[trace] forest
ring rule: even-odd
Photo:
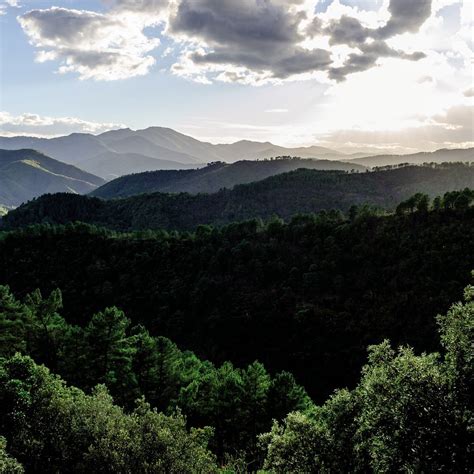
[[[336,390],[324,404],[314,405],[288,372],[270,376],[258,361],[241,371],[228,362],[216,367],[176,348],[168,339],[152,337],[142,326],[129,328],[129,320],[114,307],[95,314],[83,327],[68,324],[58,312],[61,307],[61,294],[58,289],[45,298],[37,290],[19,302],[5,285],[0,290],[0,407],[0,470],[9,473],[36,472],[144,472],[194,473],[199,472],[254,472],[262,467],[268,472],[472,472],[473,436],[473,378],[474,286],[468,286],[464,292],[464,303],[453,304],[447,314],[436,318],[442,352],[417,355],[408,345],[395,350],[387,340],[369,348],[368,360],[354,389]]]
[[[372,172],[350,173],[342,171],[323,171],[311,169],[302,169],[280,174],[252,183],[242,184],[210,194],[168,193],[147,193],[126,198],[105,200],[92,197],[63,193],[43,196],[27,203],[8,213],[1,221],[4,228],[14,228],[37,223],[63,224],[80,221],[121,231],[156,229],[179,230],[194,230],[201,224],[220,226],[234,222],[256,218],[267,220],[275,216],[288,220],[297,213],[311,213],[335,209],[347,213],[352,206],[370,205],[386,211],[393,211],[400,201],[406,200],[415,193],[423,193],[433,198],[451,191],[474,187],[474,167],[469,163],[445,163],[422,166],[390,167]],[[149,186],[147,179],[156,175],[147,173],[119,180],[117,185],[125,188],[111,193],[111,197],[121,193],[136,193],[137,188],[146,190]],[[108,186],[112,186],[113,182],[105,186],[103,191],[106,198]],[[204,185],[210,179],[207,172]],[[185,171],[165,173],[189,173]]]
[[[469,284],[474,258],[474,192],[466,188],[433,198],[421,191],[400,202],[390,214],[366,205],[352,206],[345,214],[337,210],[295,215],[290,219],[254,219],[221,226],[199,225],[194,231],[138,230],[123,232],[79,222],[62,225],[43,223],[0,232],[0,434],[0,472],[228,472],[472,472],[473,440],[472,427],[474,290]]]

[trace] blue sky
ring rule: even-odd
[[[95,133],[121,126],[143,128],[153,125],[167,126],[199,138],[215,142],[229,142],[241,139],[268,140],[284,145],[321,144],[347,150],[374,148],[406,152],[456,146],[473,146],[472,2],[457,0],[265,0],[164,0],[28,1],[0,0],[1,56],[0,133],[50,136],[82,131]]]

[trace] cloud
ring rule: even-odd
[[[362,24],[361,20],[348,14],[359,11],[336,3],[343,14],[329,19],[317,16],[308,6],[312,2],[271,0],[264,1],[250,0],[235,2],[228,0],[181,0],[169,22],[169,33],[190,44],[198,42],[200,51],[192,54],[188,51],[176,73],[188,77],[194,77],[188,66],[201,78],[207,73],[208,78],[218,79],[224,77],[212,73],[230,66],[246,69],[246,74],[232,75],[236,82],[243,80],[249,82],[248,77],[254,75],[254,83],[259,83],[259,77],[265,77],[264,82],[291,79],[298,77],[311,77],[313,73],[327,72],[331,79],[342,81],[350,74],[366,70],[376,65],[379,58],[388,57],[416,61],[425,57],[422,52],[409,53],[391,48],[384,41],[398,34],[417,31],[431,14],[431,0],[391,0],[388,6],[388,21],[382,26],[370,28]],[[346,56],[341,66],[335,66],[332,47],[342,45],[353,49]],[[327,39],[327,47],[307,47],[307,40],[316,38]],[[229,80],[229,75],[224,74],[225,80]]]
[[[272,109],[268,109],[264,111],[267,113],[287,113],[288,111],[288,109],[284,108],[274,108]]]
[[[325,70],[331,62],[329,51],[317,48],[309,50],[299,46],[306,37],[298,30],[306,15],[300,7],[302,2],[298,0],[283,1],[279,0],[266,1],[244,0],[237,2],[226,0],[182,0],[170,18],[168,32],[181,41],[199,43],[201,49],[187,56],[194,64],[205,68],[210,65],[210,72],[230,66],[244,68],[257,75],[279,79],[285,79],[293,75],[318,70]],[[240,75],[234,75],[235,80],[239,81]]]
[[[327,132],[318,136],[320,143],[329,147],[338,147],[342,144],[354,151],[370,147],[392,148],[396,153],[408,153],[422,150],[431,151],[442,148],[455,148],[474,147],[473,123],[474,119],[474,106],[458,105],[447,109],[442,113],[431,116],[427,116],[419,119],[417,124],[397,129],[380,129],[374,130],[369,128],[345,129]]]
[[[472,87],[470,88],[465,90],[463,94],[466,97],[471,98],[469,97],[474,97],[474,87]]]
[[[5,15],[7,12],[8,7],[12,7],[17,8],[20,6],[18,2],[18,0],[0,0],[0,16]]]
[[[60,60],[59,73],[77,72],[81,79],[110,80],[122,79],[146,74],[156,61],[149,53],[159,45],[159,39],[147,37],[143,32],[146,23],[139,21],[133,21],[120,14],[120,9],[111,14],[104,14],[81,10],[74,10],[56,7],[44,10],[32,10],[19,17],[20,24],[34,46],[39,49],[37,60],[41,62],[52,60]]]
[[[431,0],[391,0],[381,13],[388,16],[386,22],[380,26],[367,25],[361,18],[376,17],[378,11],[360,13],[356,7],[343,6],[336,0],[331,5],[333,13],[339,9],[341,15],[329,17],[315,13],[316,0],[104,0],[109,9],[104,13],[54,7],[44,10],[33,10],[19,17],[20,23],[31,42],[39,51],[37,57],[39,61],[60,60],[59,73],[77,72],[82,79],[113,80],[147,74],[156,61],[151,53],[160,43],[158,33],[172,40],[180,48],[179,59],[170,68],[174,74],[206,83],[217,81],[257,84],[325,76],[337,81],[343,81],[347,75],[374,67],[380,57],[394,57],[405,60],[417,60],[423,57],[422,52],[410,53],[388,47],[384,41],[398,34],[416,32],[431,14]],[[343,45],[349,50],[341,60],[336,60],[335,47]],[[161,30],[150,31],[146,27],[159,25]]]
[[[16,136],[20,135],[48,137],[66,135],[71,133],[78,132],[97,134],[113,129],[124,128],[124,124],[108,123],[103,123],[87,121],[78,118],[68,117],[55,118],[31,113],[26,113],[16,116],[9,113],[0,111],[0,136]]]

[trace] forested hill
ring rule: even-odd
[[[442,195],[448,191],[469,187],[474,189],[474,166],[457,163],[419,167],[412,166],[374,172],[354,173],[300,169],[292,172],[280,174],[258,182],[235,186],[232,190],[222,190],[213,194],[173,194],[155,193],[108,201],[95,198],[62,194],[46,195],[16,209],[2,219],[5,228],[13,228],[31,224],[44,222],[60,224],[77,221],[95,224],[118,230],[161,229],[190,230],[201,224],[219,225],[256,217],[267,219],[275,215],[287,219],[298,213],[308,213],[334,209],[346,211],[352,206],[366,203],[386,209],[393,210],[398,203],[417,192],[426,193],[431,196]]]
[[[394,344],[413,344],[417,350],[438,350],[435,315],[446,311],[451,302],[460,299],[474,262],[474,208],[452,209],[450,196],[438,211],[419,210],[411,213],[381,217],[354,214],[351,222],[333,214],[294,218],[288,225],[274,219],[264,227],[253,221],[217,229],[201,227],[196,234],[163,232],[122,235],[80,224],[61,227],[41,226],[7,234],[0,242],[0,282],[8,284],[20,298],[39,287],[46,294],[58,287],[63,291],[64,313],[69,322],[84,325],[91,314],[114,304],[124,310],[134,324],[143,323],[153,334],[170,337],[182,348],[196,351],[198,355],[218,363],[228,360],[241,367],[258,359],[271,371],[290,370],[313,397],[321,401],[336,388],[354,384],[366,357],[366,346],[390,338]]]
[[[58,161],[34,150],[27,149],[19,150],[0,150],[0,205],[9,206],[17,206],[35,197],[46,193],[57,192],[88,193],[104,183],[104,180],[71,165]]]
[[[158,192],[166,192],[211,193],[216,192],[223,188],[232,188],[236,185],[258,181],[274,175],[295,170],[299,168],[322,170],[364,171],[367,167],[354,163],[347,163],[340,161],[307,159],[286,157],[276,159],[253,161],[244,160],[231,164],[220,162],[212,163],[202,169],[182,170],[167,170],[153,171],[123,176],[107,183],[91,193],[94,196],[101,197],[106,199],[124,197],[145,193]]]
[[[430,163],[463,162],[470,162],[474,161],[474,148],[467,148],[463,149],[440,149],[433,152],[422,152],[405,155],[378,155],[355,158],[349,161],[352,163],[357,163],[366,166],[371,167],[396,165],[403,163],[417,164]]]

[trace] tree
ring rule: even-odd
[[[113,306],[94,315],[85,329],[85,337],[88,349],[89,358],[88,362],[89,386],[99,383],[105,383],[122,402],[129,403],[133,401],[135,392],[136,382],[132,369],[133,360],[135,353],[135,349],[133,345],[133,338],[129,337],[126,332],[130,324],[130,320],[125,317],[124,313]]]
[[[6,439],[2,436],[0,436],[0,473],[9,474],[23,474],[24,472],[23,466],[15,459],[11,457],[8,453],[6,448],[7,446]]]
[[[132,413],[128,414],[114,404],[104,385],[96,387],[90,396],[75,388],[66,386],[60,378],[53,375],[43,366],[38,366],[28,357],[16,355],[10,359],[0,361],[0,427],[8,441],[9,451],[24,465],[27,472],[165,472],[174,473],[217,472],[215,458],[206,447],[212,430],[206,428],[188,431],[185,419],[179,414],[169,417],[152,410],[145,402],[140,402]],[[0,450],[0,462],[5,462],[4,456]],[[10,466],[13,461],[6,459]]]
[[[37,289],[25,297],[25,303],[29,308],[31,316],[28,323],[28,334],[26,338],[28,347],[28,352],[40,361],[45,363],[53,370],[57,369],[58,356],[62,339],[66,330],[66,323],[63,317],[59,315],[57,311],[62,308],[62,295],[59,289],[53,290],[47,298],[43,298],[40,290]]]
[[[266,448],[265,468],[278,472],[471,472],[473,468],[473,413],[472,408],[474,354],[474,288],[467,287],[465,303],[454,304],[446,315],[438,317],[441,340],[445,353],[443,358],[435,353],[416,356],[410,347],[402,347],[395,352],[387,341],[369,348],[369,360],[362,372],[361,380],[355,389],[339,391],[323,405],[306,414],[297,412],[289,415],[282,424],[276,423],[270,432],[260,437]]]
[[[28,307],[15,299],[8,286],[0,286],[0,356],[7,357],[13,355],[16,351],[25,352],[27,341],[26,336],[27,328],[31,316]]]

